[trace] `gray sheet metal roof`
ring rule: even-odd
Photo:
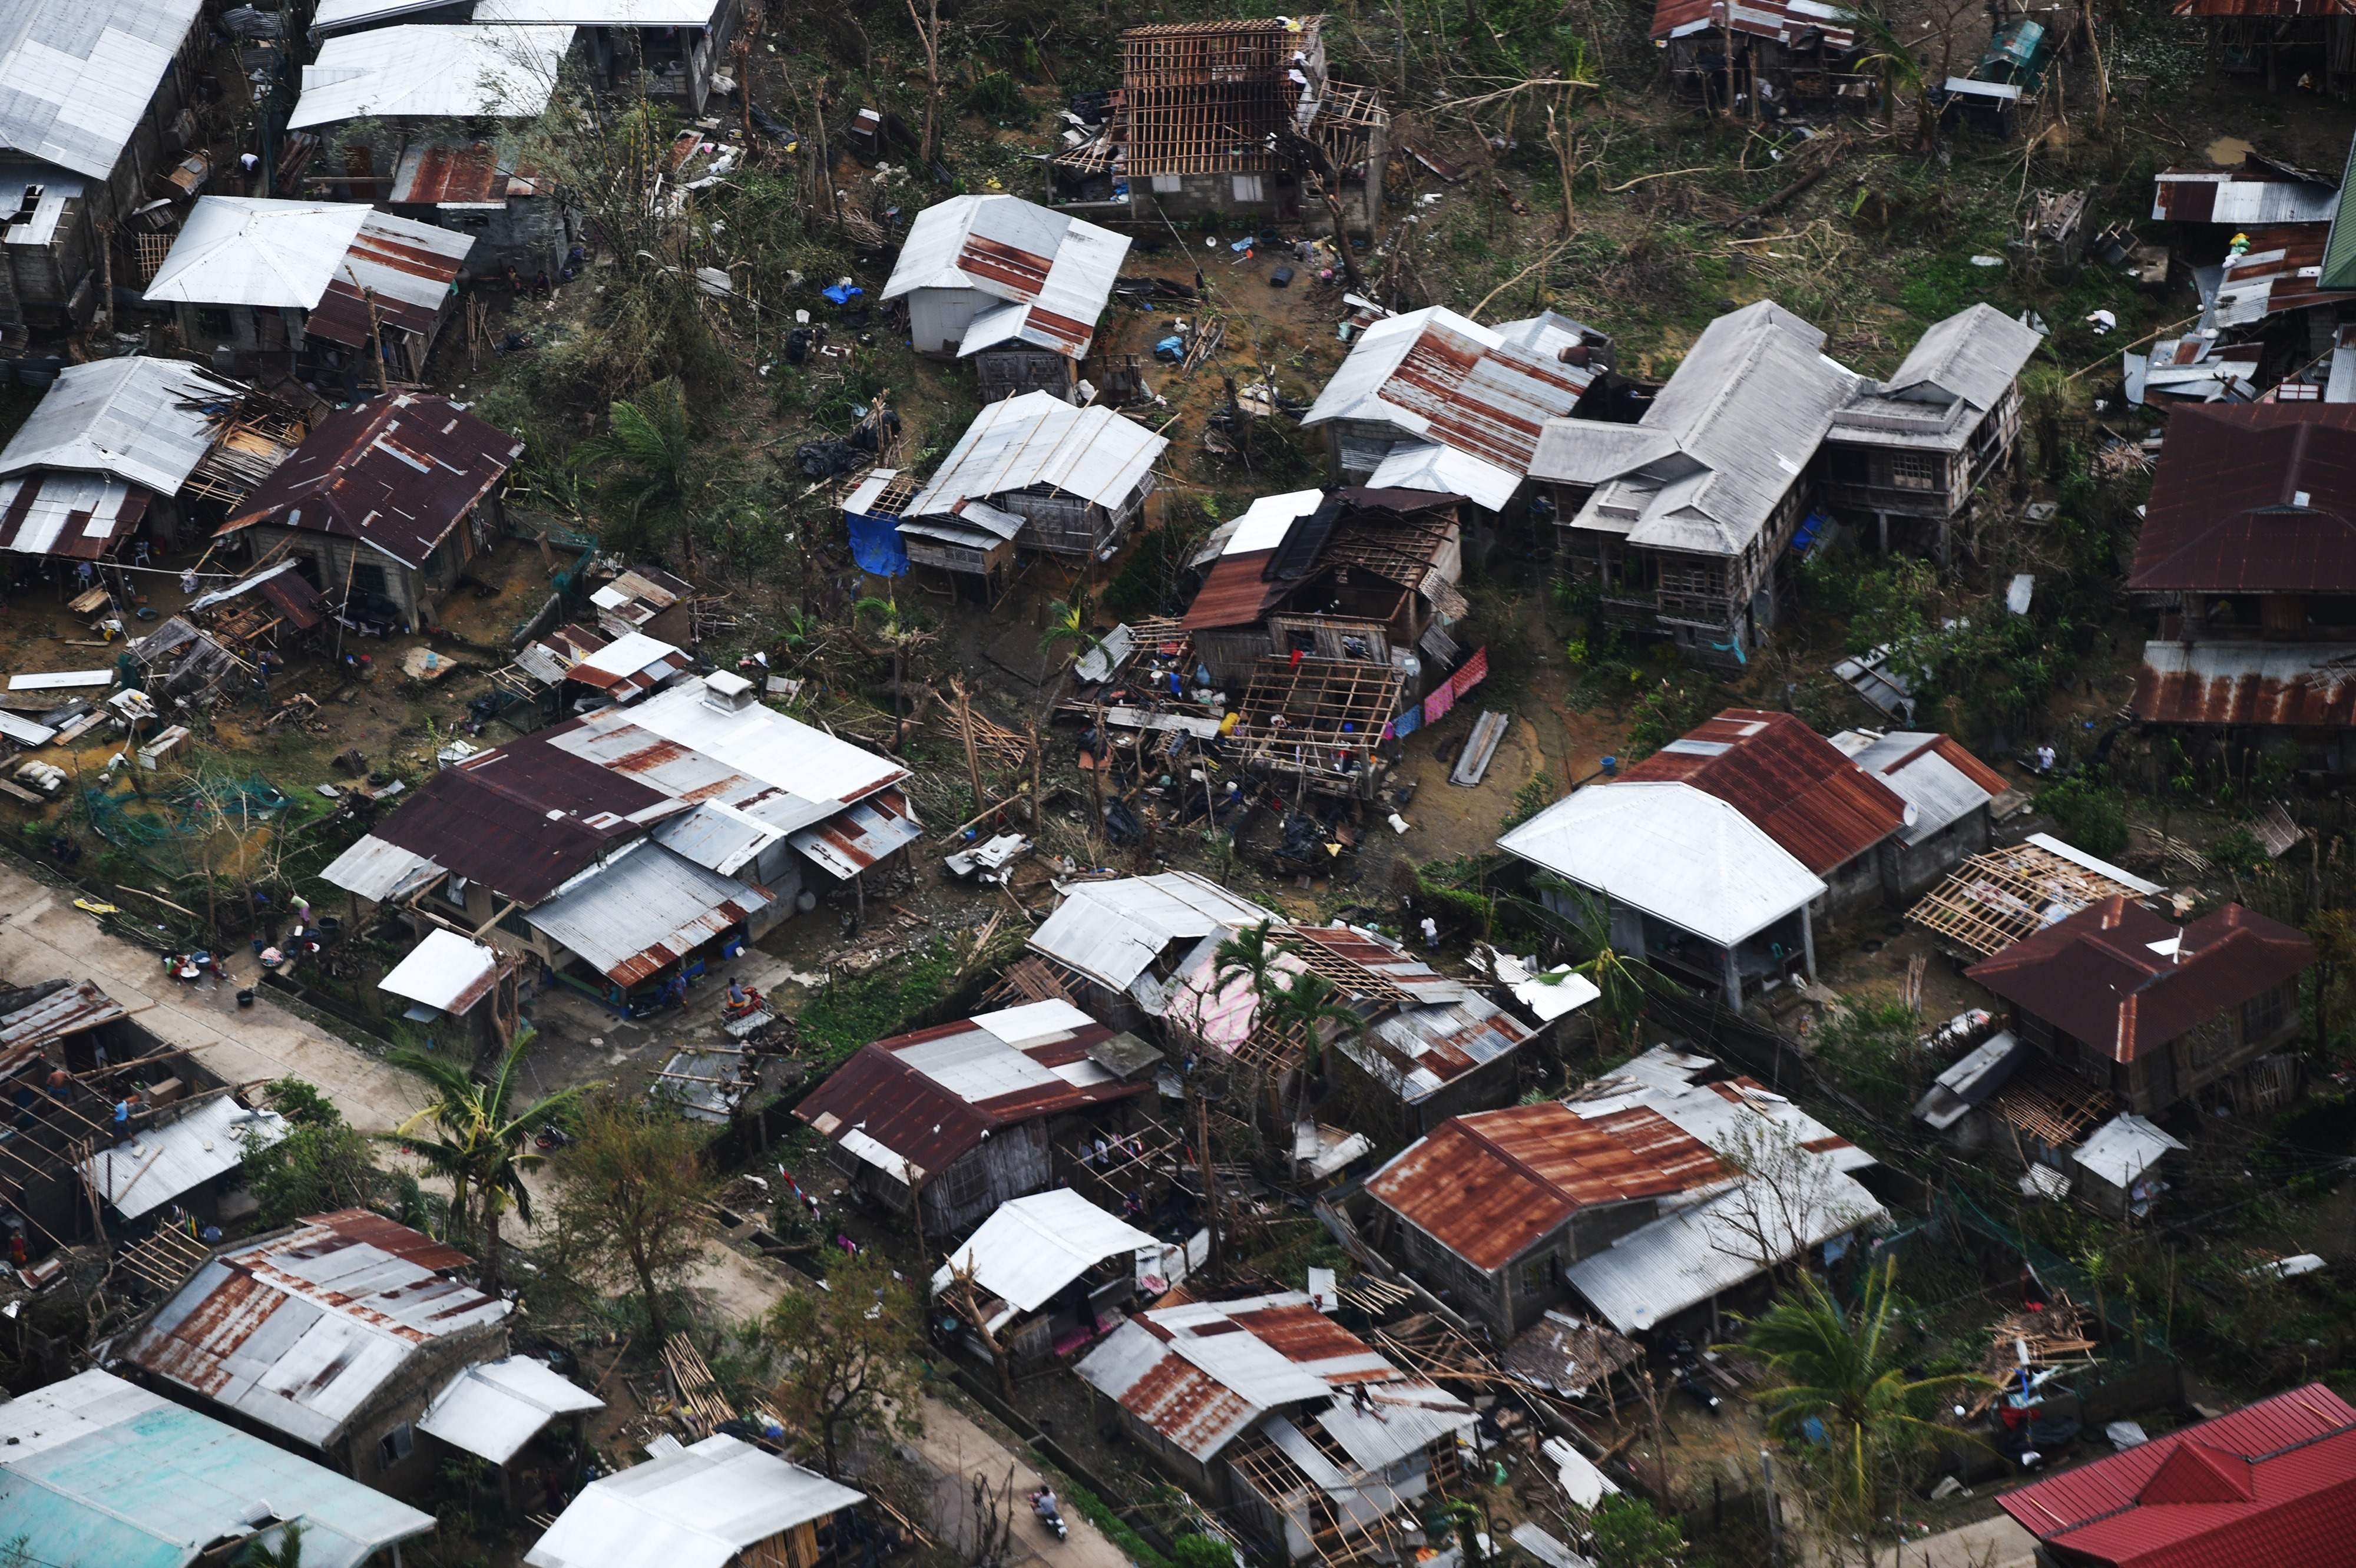
[[[131,1363],[302,1442],[324,1448],[339,1439],[350,1419],[433,1338],[503,1320],[510,1306],[447,1274],[470,1260],[429,1238],[359,1209],[309,1219],[290,1230],[218,1252],[162,1309],[123,1352]]]
[[[429,858],[371,835],[363,835],[319,874],[322,881],[376,903],[386,901],[423,885],[444,869]]]
[[[880,298],[889,301],[925,288],[969,290],[1008,303],[975,317],[958,348],[960,357],[1013,340],[1046,349],[1077,360],[1085,358],[1130,246],[1130,238],[1009,194],[957,196],[925,209],[916,220]]]
[[[13,0],[0,11],[0,144],[102,181],[108,177],[147,110],[158,85],[199,15],[202,0]]]
[[[1575,525],[1626,533],[1631,544],[1730,555],[1741,553],[1804,473],[1837,413],[1857,392],[1859,378],[1823,355],[1824,333],[1772,303],[1763,300],[1717,319],[1707,328],[1640,422],[1641,428],[1665,433],[1676,443],[1674,454],[1645,459],[1633,470],[1604,481],[1574,519]],[[1639,460],[1642,450],[1630,448],[1622,456]]]
[[[223,1094],[195,1106],[168,1124],[145,1129],[114,1147],[94,1155],[80,1168],[125,1219],[134,1219],[241,1165],[249,1147],[266,1147],[285,1138],[288,1129],[284,1119],[274,1112],[247,1109]]]
[[[903,514],[907,517],[952,512],[960,500],[995,497],[1039,486],[1115,509],[1144,481],[1169,442],[1101,404],[1080,410],[1044,392],[1033,392],[989,405],[978,415],[930,482]]]
[[[127,1568],[187,1568],[217,1542],[247,1535],[253,1508],[265,1499],[271,1514],[303,1525],[303,1562],[311,1568],[356,1568],[385,1547],[434,1530],[434,1517],[103,1370],[92,1369],[0,1403],[0,1522],[36,1563]]]
[[[1276,915],[1190,873],[1173,873],[1075,886],[1030,940],[1031,948],[1117,990],[1128,988],[1172,942],[1198,940],[1224,929],[1279,920]]]
[[[212,419],[200,404],[220,406],[246,390],[183,361],[139,357],[67,366],[0,455],[0,476],[13,476],[41,468],[102,474],[170,497],[213,446]]]
[[[864,1495],[726,1435],[715,1435],[644,1464],[596,1479],[582,1491],[524,1557],[528,1568],[725,1568],[746,1548],[809,1522],[822,1520],[864,1500]]]
[[[721,875],[648,841],[572,889],[527,912],[526,919],[537,930],[573,951],[607,977],[625,986],[640,983],[773,902],[757,887]]]
[[[1933,387],[1985,413],[1998,403],[2044,339],[2033,329],[1986,303],[1977,303],[1928,328],[1896,371],[1881,386],[1882,392],[1902,393]]]
[[[421,1431],[498,1465],[505,1465],[540,1431],[557,1416],[602,1409],[606,1402],[578,1387],[532,1357],[518,1355],[465,1369],[436,1394],[416,1424]]]
[[[528,118],[545,111],[573,35],[572,27],[412,26],[392,27],[332,37],[322,46],[314,62],[302,68],[301,95],[287,124],[291,130],[363,117]]]

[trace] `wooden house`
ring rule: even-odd
[[[1020,549],[1075,558],[1110,552],[1137,525],[1156,483],[1155,465],[1170,442],[1099,403],[1081,410],[1048,392],[1031,392],[989,405],[978,415],[931,479],[901,513],[903,532],[915,526],[979,534],[960,544],[940,541],[968,553],[958,558],[968,571],[986,571],[990,544],[1008,541]]]
[[[683,1568],[835,1568],[873,1554],[877,1537],[856,1510],[866,1496],[724,1433],[685,1445],[657,1445],[648,1462],[599,1476],[578,1492],[521,1559],[527,1568],[627,1568],[653,1558]]]

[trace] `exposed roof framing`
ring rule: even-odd
[[[1303,658],[1296,663],[1271,654],[1258,660],[1241,704],[1242,720],[1234,736],[1246,760],[1300,776],[1310,787],[1344,787],[1364,772],[1386,724],[1398,712],[1404,679],[1393,667],[1360,661]]]

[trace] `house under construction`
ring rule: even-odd
[[[1329,80],[1319,16],[1296,18],[1225,20],[1137,27],[1122,34],[1123,86],[1109,96],[1105,124],[1051,160],[1051,201],[1058,205],[1125,206],[1140,218],[1220,215],[1290,221],[1302,218],[1304,193],[1322,210],[1325,180],[1336,184],[1347,227],[1370,233],[1378,220],[1388,115],[1374,91]]]

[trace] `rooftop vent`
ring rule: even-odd
[[[724,712],[734,712],[750,707],[755,701],[755,687],[750,681],[731,671],[722,671],[706,675],[703,679],[706,704]]]

